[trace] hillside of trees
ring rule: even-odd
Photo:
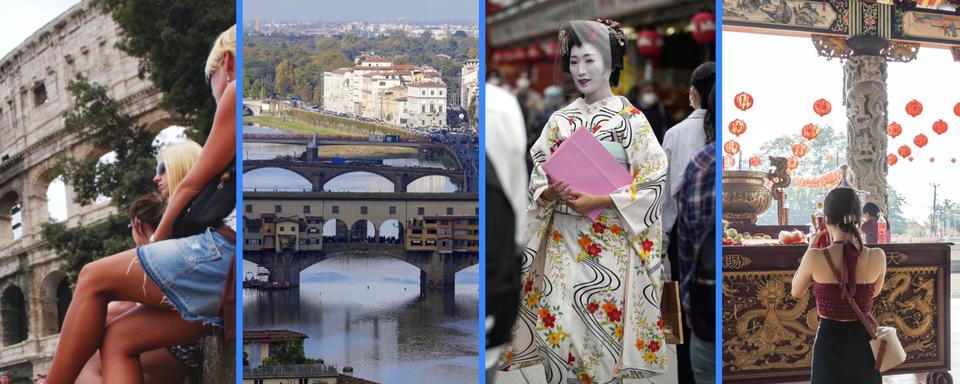
[[[433,39],[428,33],[418,36],[408,36],[398,31],[386,36],[368,38],[349,34],[344,35],[311,37],[244,35],[244,98],[287,98],[298,95],[306,104],[320,104],[322,97],[322,80],[324,71],[353,65],[354,59],[366,53],[373,52],[379,56],[392,59],[397,64],[427,65],[437,69],[448,86],[450,98],[459,97],[460,68],[465,61],[478,58],[478,40],[463,33],[457,33],[452,37],[441,40]]]

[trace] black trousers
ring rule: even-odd
[[[880,384],[882,380],[881,375],[874,367],[875,360],[869,345],[869,335],[860,321],[841,321],[821,318],[814,345],[811,384],[847,383],[852,384]]]

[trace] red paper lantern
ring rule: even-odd
[[[550,58],[556,58],[559,52],[558,43],[556,40],[551,40],[545,45],[544,50],[545,55]]]
[[[757,167],[761,165],[761,160],[759,156],[754,155],[749,158],[749,165],[752,167]]]
[[[922,113],[923,109],[922,104],[918,101],[914,99],[907,103],[906,108],[906,112],[913,117],[915,117]]]
[[[809,140],[813,140],[818,136],[820,129],[819,127],[813,124],[806,124],[802,129],[802,135],[805,139]]]
[[[956,158],[951,158],[951,163],[956,163],[957,159],[956,161]]]
[[[896,122],[892,122],[892,123],[888,125],[887,132],[892,138],[896,138],[898,136],[902,133],[902,126]]]
[[[791,171],[795,169],[799,166],[799,160],[796,156],[792,156],[788,158],[788,171]]]
[[[636,43],[638,51],[641,55],[649,57],[655,57],[659,56],[662,50],[664,43],[662,36],[654,30],[642,30],[637,35],[637,43]]]
[[[954,108],[954,112],[959,118],[960,116],[960,103],[957,103]]]
[[[723,155],[723,165],[724,169],[728,169],[733,167],[735,164],[735,159],[734,157],[729,155],[725,155],[724,157]]]
[[[928,143],[928,139],[924,134],[920,133],[921,134],[916,135],[914,139],[914,143],[918,148],[922,148],[923,147]]]
[[[898,148],[898,153],[902,158],[906,158],[911,155],[912,151],[910,147],[906,145],[902,145],[902,146]]]
[[[743,111],[750,109],[753,105],[753,99],[751,95],[745,92],[741,92],[734,97],[734,103],[737,108]]]
[[[796,157],[801,158],[807,154],[809,150],[809,147],[805,144],[801,142],[794,144],[791,148],[792,153],[796,156]]]
[[[888,154],[887,159],[888,165],[892,166],[896,164],[898,160],[898,158],[896,155],[892,154]]]
[[[934,157],[930,157],[929,161],[932,163],[936,160],[935,159]]]
[[[818,115],[822,117],[830,113],[832,109],[831,105],[826,99],[821,98],[814,103],[813,108],[814,112],[818,114]]]
[[[735,119],[728,124],[728,130],[733,134],[738,137],[746,131],[747,127],[746,123],[740,119]]]
[[[911,156],[907,158],[909,159],[908,160],[911,162],[915,159]]]
[[[948,127],[947,123],[941,119],[934,123],[932,127],[934,132],[940,135],[947,131]]]
[[[701,12],[694,15],[691,20],[692,28],[693,26],[692,36],[695,41],[701,44],[713,43],[715,39],[716,23],[714,14],[709,12]]]
[[[724,145],[724,151],[730,155],[734,155],[740,152],[740,147],[739,143],[734,140],[728,140]]]

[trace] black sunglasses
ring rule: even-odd
[[[165,162],[159,162],[157,166],[155,171],[156,173],[156,175],[164,175],[166,172]]]

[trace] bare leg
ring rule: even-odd
[[[158,287],[146,276],[138,263],[130,264],[136,257],[136,250],[129,250],[90,263],[83,267],[79,276],[76,290],[64,321],[57,350],[46,382],[50,384],[72,384],[86,363],[100,347],[105,331],[105,322],[108,302],[118,300],[139,302],[152,307],[170,309],[169,305],[162,303],[162,294]]]
[[[210,332],[211,328],[200,323],[183,320],[178,312],[171,310],[141,306],[118,318],[108,326],[101,350],[104,383],[143,383],[140,355],[147,351],[193,341]]]

